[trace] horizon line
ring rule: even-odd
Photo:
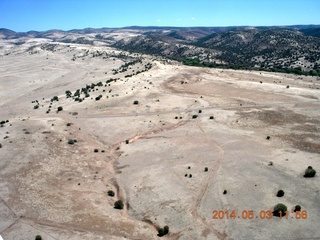
[[[90,29],[117,29],[138,28],[177,28],[181,29],[190,28],[231,28],[256,27],[256,28],[263,27],[280,27],[311,26],[319,26],[320,28],[320,24],[291,24],[289,25],[239,25],[219,26],[183,26],[185,27],[179,26],[164,26],[148,25],[144,26],[140,25],[135,25],[120,27],[93,27],[75,28],[67,30],[66,30],[55,28],[44,30],[37,30],[17,31],[13,30],[9,28],[4,27],[0,28],[0,30],[9,30],[17,33],[38,32],[59,31],[68,32],[72,31],[76,31]]]

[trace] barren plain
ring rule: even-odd
[[[150,56],[123,52],[108,47],[73,44],[51,43],[50,48],[30,47],[46,41],[37,39],[20,45],[10,45],[5,41],[1,41],[0,72],[0,120],[4,121],[0,129],[0,235],[6,240],[33,239],[40,234],[45,240],[90,239],[200,239],[320,239],[320,184],[318,176],[311,178],[302,177],[308,165],[320,171],[320,81],[316,77],[254,71],[241,71],[192,67]],[[272,210],[277,203],[284,203],[288,208],[288,217],[263,218],[264,211]],[[304,218],[297,218],[293,209],[298,203],[305,212]],[[169,226],[170,233],[161,238],[157,236],[159,227]],[[123,200],[124,208],[120,210],[114,208],[114,201]],[[224,211],[223,216],[213,219],[214,211]],[[280,198],[275,195],[281,188],[286,194]],[[236,211],[236,218],[228,217],[226,212]],[[246,214],[253,211],[254,218],[250,220]],[[109,190],[116,192],[114,197],[108,195]],[[86,97],[81,88],[89,90]],[[71,96],[67,97],[66,91],[71,91]],[[70,145],[69,140],[77,140]]]

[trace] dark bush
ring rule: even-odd
[[[72,139],[70,139],[69,141],[68,139],[68,144],[72,145],[76,142]]]
[[[51,100],[51,102],[55,101],[59,101],[58,97],[56,96],[54,96]]]
[[[114,197],[115,194],[114,191],[110,190],[109,189],[108,194],[109,196]]]
[[[281,203],[277,204],[274,208],[273,215],[279,217],[280,217],[280,212],[281,210],[281,215],[284,216],[286,211],[287,211],[287,209],[286,205],[285,205]]]
[[[42,240],[42,237],[39,235],[38,234],[35,238],[35,240]]]
[[[280,190],[278,191],[276,196],[279,197],[283,197],[284,195],[284,191],[282,190]]]
[[[189,174],[189,178],[192,178],[192,174]]]
[[[119,200],[114,203],[114,208],[117,209],[123,209],[124,205],[122,201],[123,200]]]
[[[95,154],[96,153],[100,151],[98,149],[94,149]]]
[[[316,172],[312,167],[313,166],[307,166],[309,167],[305,170],[305,174],[304,177],[306,178],[310,178],[315,176]]]
[[[267,136],[266,139],[269,140],[272,138],[269,136]]]
[[[223,194],[227,194],[227,190],[224,190]]]
[[[162,228],[161,227],[158,231],[158,236],[160,237],[164,236],[164,229]]]
[[[132,103],[135,105],[139,104],[140,103],[136,100]]]
[[[204,171],[207,172],[208,171],[208,167],[205,167]]]
[[[34,109],[38,109],[39,107],[39,105],[35,105],[34,108]]]
[[[192,118],[195,119],[199,116],[197,115],[193,115]]]
[[[164,226],[163,231],[164,229],[164,235],[168,234],[169,232],[169,227],[168,226]]]
[[[299,211],[301,211],[301,206],[300,205],[296,205],[294,211],[294,212]]]
[[[198,113],[202,113],[202,110],[199,110]]]
[[[129,140],[128,139],[124,141],[126,142],[124,143],[129,144]]]
[[[57,111],[62,111],[63,109],[60,105],[57,109]]]
[[[185,177],[189,176],[187,175],[189,174],[185,174]]]
[[[214,119],[214,116],[210,116],[210,119]]]
[[[67,123],[66,126],[71,126],[73,124],[71,123]]]

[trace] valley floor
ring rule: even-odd
[[[159,228],[168,225],[171,231],[161,239],[293,239],[320,238],[319,227],[320,183],[317,175],[313,178],[303,178],[304,172],[309,165],[320,172],[320,81],[314,77],[298,76],[274,73],[241,71],[187,67],[143,55],[142,62],[133,64],[127,72],[112,74],[112,70],[118,68],[128,60],[116,57],[113,49],[106,50],[114,57],[98,58],[88,55],[71,60],[75,55],[80,57],[81,48],[63,45],[54,52],[40,51],[34,54],[20,52],[0,57],[0,120],[8,120],[0,129],[0,235],[5,239],[32,239],[39,234],[46,240],[90,239],[160,239],[157,235]],[[67,89],[73,93],[78,89],[100,81],[104,84],[94,87],[87,98],[80,102],[65,96]],[[265,211],[273,211],[274,205],[284,203],[288,209],[288,218],[273,217],[262,219]],[[293,211],[295,205],[300,205],[305,215],[298,219]],[[147,63],[152,64],[151,69],[129,77],[124,77],[143,69]],[[114,208],[114,201],[121,199],[125,209],[119,210]],[[275,195],[281,188],[286,194],[280,198]],[[235,218],[227,217],[226,211],[236,213]],[[249,211],[254,213],[253,219],[246,218]],[[109,189],[115,192],[115,197],[108,196]],[[76,140],[75,144],[68,144],[68,140]],[[111,77],[118,79],[106,84]],[[56,95],[59,101],[50,101]],[[56,111],[60,105],[64,110]]]

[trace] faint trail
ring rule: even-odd
[[[2,235],[3,233],[4,232],[9,229],[19,221],[19,219],[15,212],[12,209],[0,196],[0,202],[7,207],[8,211],[9,209],[13,216],[13,222],[8,226],[0,232]]]
[[[42,229],[41,230],[37,228],[31,224],[30,225],[30,220],[32,220],[33,219],[28,220],[23,217],[18,217],[8,204],[0,197],[0,201],[11,211],[15,219],[14,220],[12,223],[0,232],[1,235],[4,235],[5,232],[9,230],[13,226],[20,222],[22,222],[27,225],[44,233],[45,233],[54,239],[58,240],[58,239],[54,237],[46,231]]]
[[[209,171],[204,184],[200,190],[197,196],[197,198],[193,205],[191,207],[191,212],[194,217],[200,220],[205,227],[210,230],[216,235],[218,239],[222,240],[226,239],[227,235],[225,233],[221,233],[217,230],[209,223],[207,221],[205,217],[200,214],[199,209],[200,205],[201,205],[204,198],[208,192],[208,189],[215,172],[216,172],[224,156],[224,151],[217,142],[216,142],[208,137],[206,133],[201,126],[199,122],[196,123],[197,126],[204,135],[206,139],[207,142],[213,145],[213,146],[218,152],[219,153],[218,160],[214,162]]]
[[[117,190],[117,194],[118,198],[122,200],[124,204],[123,213],[123,217],[124,215],[127,219],[131,218],[128,213],[128,208],[127,210],[128,203],[125,190],[119,185],[115,176],[116,172],[116,167],[115,165],[117,161],[121,155],[121,152],[116,152],[121,149],[119,149],[121,145],[126,144],[126,140],[124,140],[110,146],[108,149],[109,150],[110,158],[109,162],[112,167],[113,174],[114,176],[111,180],[113,185],[115,186]],[[186,124],[189,120],[185,120],[187,121],[181,121],[176,124],[174,124],[170,126],[164,127],[160,127],[156,129],[147,131],[147,132],[140,134],[134,136],[129,139],[129,143],[136,141],[140,139],[150,138],[154,138],[157,136],[150,136],[158,133],[172,130],[177,128]],[[150,221],[143,221],[143,222],[148,224],[156,233],[157,231],[157,227]],[[170,239],[175,240],[179,238],[180,234],[178,233],[176,234],[172,234],[170,238]],[[134,219],[136,221],[140,221],[135,219]]]

